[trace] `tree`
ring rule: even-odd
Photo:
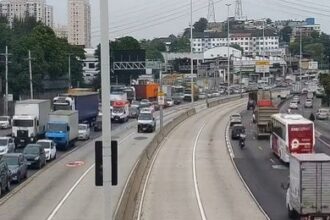
[[[114,41],[111,42],[110,45],[111,50],[130,50],[141,49],[139,41],[134,38],[130,36],[126,36],[126,37],[119,38]]]
[[[190,50],[190,40],[187,38],[181,37],[183,38],[178,38],[174,41],[171,43],[170,48],[170,52],[189,52]]]
[[[205,18],[200,18],[199,21],[195,22],[193,26],[195,32],[204,32],[207,28],[208,24],[208,20]]]
[[[284,28],[280,30],[280,39],[285,42],[289,43],[290,42],[290,38],[292,33],[292,28],[289,26],[285,26]]]
[[[271,24],[272,22],[273,21],[269,18],[267,18],[266,21],[267,24]]]

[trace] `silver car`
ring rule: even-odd
[[[6,154],[7,153],[14,152],[16,147],[14,141],[14,139],[10,137],[0,137],[0,155]]]
[[[318,110],[316,114],[316,119],[323,120],[329,119],[328,118],[329,114],[329,110],[327,109],[322,109],[322,108]]]
[[[311,99],[306,99],[304,106],[306,108],[312,108],[313,106],[313,100]]]

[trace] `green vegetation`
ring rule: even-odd
[[[63,39],[57,38],[52,29],[36,21],[32,18],[27,18],[23,21],[15,20],[13,23],[12,28],[8,27],[6,19],[2,18],[0,20],[0,49],[1,53],[5,53],[5,46],[7,46],[10,54],[9,61],[10,60],[8,77],[9,85],[9,92],[14,94],[16,97],[29,91],[29,80],[28,51],[31,50],[32,62],[32,66],[34,90],[41,92],[43,91],[42,83],[42,79],[46,78],[55,79],[66,77],[68,73],[68,56],[71,55],[71,68],[72,84],[76,85],[77,82],[82,80],[82,67],[81,63],[78,59],[84,58],[84,50],[79,47],[69,45],[67,41]],[[4,91],[5,66],[3,62],[0,65],[0,76],[2,79]],[[5,60],[2,56],[0,60]]]

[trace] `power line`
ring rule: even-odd
[[[328,13],[330,13],[330,10],[327,10],[323,8],[322,9],[314,6],[312,5],[306,5],[302,4],[299,2],[300,3],[295,3],[285,0],[279,0],[279,1],[289,4],[298,6],[299,7],[307,8],[311,9],[307,11],[313,10],[322,11]],[[300,10],[298,7],[297,10]],[[301,9],[304,10],[306,11],[306,9]],[[293,5],[292,7],[294,7]]]

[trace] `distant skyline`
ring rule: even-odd
[[[165,37],[171,34],[177,35],[183,32],[184,28],[189,27],[190,17],[190,0],[152,0],[130,0],[114,1],[109,1],[110,31],[110,38],[112,39],[128,35],[140,39],[152,39],[156,37]],[[313,2],[312,0],[242,0],[243,10],[243,15],[250,19],[270,18],[274,20],[292,19],[293,20],[302,20],[308,17],[315,17],[316,23],[321,24],[321,30],[326,33],[330,33],[330,0],[321,0]],[[56,27],[58,24],[67,25],[67,1],[47,0],[47,4],[54,6],[54,21]],[[99,43],[99,0],[90,0],[91,7],[92,27],[92,45],[95,46]],[[230,16],[234,16],[235,7],[234,1],[220,0],[214,0],[216,20],[221,21],[225,20],[227,16],[227,12],[226,3],[231,3],[230,12]],[[208,7],[208,0],[193,0],[193,23],[201,17],[207,17]]]

